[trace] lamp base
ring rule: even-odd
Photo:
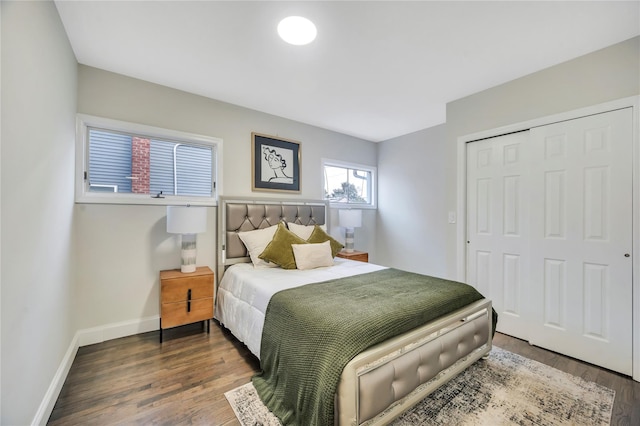
[[[184,273],[191,273],[196,271],[196,265],[181,265],[181,272]]]
[[[196,271],[196,256],[197,252],[196,245],[196,234],[182,234],[181,251],[181,273],[190,273]]]
[[[354,252],[354,228],[345,228],[345,244],[344,251],[349,253]]]

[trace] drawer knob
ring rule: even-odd
[[[191,289],[188,289],[187,302],[187,312],[190,312],[191,304]]]

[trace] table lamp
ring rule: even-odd
[[[361,227],[362,223],[362,210],[355,210],[345,209],[343,210],[339,210],[339,225],[345,228],[345,252],[354,252],[354,228]]]
[[[181,206],[167,206],[167,233],[182,234],[181,243],[181,272],[186,273],[195,272],[196,268],[196,250],[197,233],[206,232],[207,210],[203,207]]]

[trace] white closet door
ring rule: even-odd
[[[632,373],[632,109],[619,110],[531,129],[531,160],[530,271],[527,275],[531,306],[534,310],[529,333],[530,343],[590,362],[628,375]]]
[[[493,306],[499,315],[497,330],[504,333],[524,339],[528,338],[524,309],[528,306],[526,291],[528,238],[527,210],[528,206],[526,177],[528,166],[525,152],[529,132],[521,132],[470,143],[467,148],[467,282],[472,285],[486,297],[492,300]]]

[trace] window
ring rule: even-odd
[[[375,208],[376,204],[375,195],[376,167],[343,162],[334,160],[323,159],[322,164],[324,176],[324,199],[329,200],[332,207],[349,206],[355,205],[364,208]]]
[[[217,162],[222,143],[219,139],[78,114],[76,201],[92,203],[167,204],[215,205],[215,200],[220,189]]]

